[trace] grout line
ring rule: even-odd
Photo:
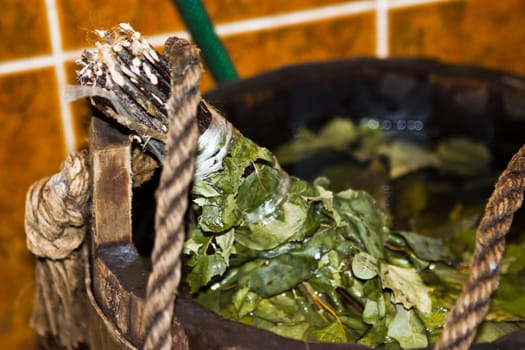
[[[357,14],[373,10],[377,10],[377,3],[384,0],[365,0],[365,1],[348,2],[338,5],[320,7],[315,9],[295,12],[285,14],[268,16],[216,25],[215,28],[219,36],[223,37],[233,35],[254,31],[271,29],[276,27],[291,26],[296,24],[331,18],[353,14]],[[13,60],[12,61],[0,62],[0,75],[17,73],[34,69],[39,69],[58,65],[66,61],[71,61],[79,57],[83,49],[63,51],[52,52],[53,54]],[[396,9],[434,3],[460,1],[466,0],[385,0],[387,4],[386,10],[391,9]],[[152,36],[146,36],[146,39],[155,46],[161,46],[168,37],[175,35],[185,38],[190,37],[186,31],[165,33]],[[59,32],[58,19],[56,19],[58,34]],[[387,31],[388,20],[384,25]],[[46,0],[46,4],[48,1],[54,5],[54,1]],[[385,39],[381,39],[381,43]]]
[[[348,2],[338,5],[326,6],[309,10],[300,11],[277,15],[267,16],[221,24],[217,24],[215,27],[217,34],[222,37],[287,26],[292,26],[297,24],[361,13],[374,10],[374,0],[365,0],[363,1]],[[68,61],[73,60],[79,57],[83,49],[64,51],[60,56],[55,53],[55,49],[53,46],[53,55],[22,59],[0,63],[0,74],[14,73],[32,69],[37,69],[57,65],[55,59],[62,59],[62,61]],[[162,46],[168,37],[175,35],[185,38],[189,38],[189,34],[184,31],[177,32],[163,33],[152,36],[146,36],[146,40],[154,46]],[[54,6],[54,0],[45,0],[50,3]],[[58,18],[57,20],[57,30],[59,35]]]
[[[397,9],[416,6],[420,6],[429,4],[449,2],[455,2],[468,1],[466,0],[386,0],[389,2],[389,6],[387,6],[391,9]]]
[[[55,69],[55,74],[59,98],[60,110],[62,123],[63,135],[67,154],[75,150],[76,144],[75,136],[72,121],[72,113],[70,104],[65,100],[65,91],[67,83],[65,67],[65,63],[61,40],[60,25],[58,18],[58,14],[56,6],[56,0],[46,0],[46,9],[50,36],[51,40],[53,65]]]
[[[341,17],[371,11],[375,9],[373,0],[346,2],[339,4],[319,7],[309,10],[304,10],[281,14],[266,16],[229,23],[215,25],[218,36],[229,36],[249,32],[265,30],[287,26],[291,26],[304,23]]]
[[[389,13],[388,4],[389,0],[376,0],[375,8],[376,26],[376,56],[380,58],[384,58],[388,57],[389,53],[389,24],[388,26]]]
[[[189,39],[191,38],[190,34],[186,31],[181,31],[177,32],[173,32],[155,35],[153,36],[146,36],[146,40],[152,45],[156,47],[161,46],[163,46],[165,42],[169,37],[174,36],[185,39]]]
[[[55,62],[53,55],[42,55],[33,57],[15,60],[8,61],[0,64],[0,75],[12,74],[31,70],[35,69],[46,68],[54,66]]]

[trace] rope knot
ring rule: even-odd
[[[90,174],[88,168],[88,152],[84,150],[78,153],[70,154],[62,164],[60,172],[50,177],[39,180],[32,185],[27,194],[25,212],[25,228],[27,239],[27,247],[35,255],[52,259],[63,259],[69,256],[71,252],[80,246],[84,240],[86,232],[86,203],[90,200],[91,191],[89,191],[90,181]]]

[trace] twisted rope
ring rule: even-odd
[[[453,309],[447,318],[440,341],[435,345],[435,350],[467,350],[475,338],[477,328],[484,318],[489,309],[491,296],[499,284],[499,267],[505,247],[505,237],[511,225],[514,214],[522,204],[525,187],[525,144],[513,157],[509,163],[506,170],[502,173],[486,206],[485,213],[477,230],[475,250],[472,257],[470,274],[466,284]]]
[[[79,247],[84,240],[86,232],[86,206],[90,197],[90,175],[87,167],[88,159],[87,150],[76,153],[70,154],[61,166],[61,172],[50,177],[42,179],[34,183],[28,191],[26,199],[25,216],[25,228],[27,239],[27,247],[34,254],[38,256],[53,259],[62,259],[68,257],[72,251]]]
[[[86,247],[83,244],[86,233],[88,213],[88,205],[91,195],[90,188],[91,182],[88,167],[88,151],[70,154],[62,165],[59,173],[35,182],[28,191],[26,199],[25,222],[26,240],[28,249],[39,258],[36,263],[35,272],[35,300],[30,325],[42,336],[49,334],[57,338],[60,344],[70,349],[87,340],[86,303],[84,281],[84,251]]]
[[[184,218],[188,202],[188,190],[193,177],[198,135],[196,115],[200,97],[198,85],[202,69],[198,59],[198,50],[185,40],[170,38],[166,44],[164,54],[170,60],[172,85],[170,98],[168,102],[168,114],[170,119],[166,145],[166,158],[157,192],[156,237],[152,255],[153,269],[148,279],[145,307],[143,317],[143,324],[146,337],[143,349],[172,349],[171,332],[175,295],[181,276],[180,256],[184,239]]]

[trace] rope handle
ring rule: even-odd
[[[484,215],[477,229],[475,249],[471,261],[471,267],[468,279],[454,307],[447,317],[441,337],[434,350],[465,350],[469,348],[473,341],[479,326],[488,312],[492,295],[498,286],[500,274],[500,265],[505,247],[505,237],[511,226],[514,214],[522,206],[523,194],[525,187],[525,146],[524,144],[512,158],[496,183],[495,188],[487,203]]]
[[[185,234],[184,218],[188,203],[188,193],[193,176],[197,147],[198,131],[196,114],[200,98],[199,82],[202,72],[198,49],[187,41],[173,37],[167,40],[164,51],[171,69],[171,93],[167,105],[169,125],[166,143],[166,156],[157,192],[157,206],[155,218],[155,242],[151,256],[153,269],[148,279],[144,312],[142,319],[145,335],[144,349],[171,349],[173,341],[171,331],[175,297],[181,277],[181,253]]]

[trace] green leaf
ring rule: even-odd
[[[388,157],[390,164],[390,177],[394,179],[423,168],[436,166],[439,162],[438,158],[431,152],[419,145],[399,139],[395,139],[386,145],[382,145],[379,149],[379,153]]]
[[[334,208],[343,218],[340,225],[347,225],[350,231],[355,233],[361,241],[367,252],[376,258],[380,259],[385,257],[384,246],[384,240],[387,231],[385,215],[377,207],[373,198],[365,192],[361,191],[347,190],[334,195]]]
[[[284,324],[277,324],[271,323],[266,327],[261,327],[286,338],[290,338],[300,340],[305,340],[305,335],[307,331],[311,326],[308,322],[298,322],[300,323]],[[256,322],[256,326],[260,326],[262,322]]]
[[[517,330],[521,328],[515,323],[505,322],[483,322],[478,329],[477,334],[475,340],[476,343],[481,342],[487,342],[485,343],[493,342],[501,337]]]
[[[239,164],[230,157],[228,156],[223,159],[223,170],[219,172],[214,173],[209,176],[209,181],[211,182],[224,193],[231,194],[236,194],[240,185],[242,181],[242,176],[245,168],[241,168]]]
[[[453,255],[450,249],[442,239],[434,238],[411,232],[405,231],[399,231],[395,233],[402,236],[413,251],[419,258],[429,261],[441,261],[445,262],[453,260]]]
[[[220,249],[219,248],[217,252],[222,256],[225,261],[228,266],[229,264],[229,259],[231,254],[235,251],[234,247],[235,237],[235,229],[231,229],[225,233],[215,237],[215,240]]]
[[[307,280],[313,276],[318,265],[318,261],[322,256],[330,251],[341,239],[337,237],[336,233],[332,231],[319,231],[300,245],[288,251],[287,254],[283,254],[271,259],[252,260],[253,264],[244,264],[250,266],[245,271],[243,266],[239,275],[239,284],[242,286],[249,286],[252,290],[265,297],[272,296],[295,287],[299,283]]]
[[[201,249],[205,245],[209,243],[210,237],[205,237],[203,233],[200,229],[196,228],[191,230],[190,230],[187,241],[184,244],[184,249],[183,247],[184,254],[190,255],[191,254],[198,254]]]
[[[290,291],[285,293],[281,293],[269,298],[261,298],[261,299],[253,313],[254,317],[266,320],[276,324],[290,324],[299,323],[305,321],[305,317],[292,293]]]
[[[525,318],[525,295],[524,295],[512,300],[499,300],[499,304],[507,311],[519,316]]]
[[[354,275],[358,278],[366,280],[370,279],[377,276],[379,270],[378,263],[377,259],[370,255],[364,252],[360,252],[353,257],[352,264],[352,271]]]
[[[522,253],[525,249],[525,244],[508,244],[505,249],[504,256],[504,260],[502,261],[501,268],[502,273],[507,274],[515,274],[520,272],[525,269],[525,254]]]
[[[240,214],[234,195],[228,194],[215,198],[208,202],[211,204],[203,205],[201,214],[198,219],[198,224],[203,231],[219,233],[229,230],[240,221]]]
[[[473,141],[469,139],[460,137],[442,141],[437,148],[437,152],[440,162],[440,169],[447,172],[465,176],[473,176],[487,173],[490,168],[491,158],[491,153],[487,146],[482,143]]]
[[[397,303],[401,303],[408,309],[414,307],[424,313],[430,313],[432,308],[432,302],[429,294],[432,289],[425,285],[415,269],[399,267],[381,262],[380,265],[380,277],[384,288],[388,288],[393,291],[395,302]]]
[[[190,287],[190,293],[193,293],[197,291],[203,286],[207,285],[210,280],[214,277],[223,274],[226,270],[227,266],[226,262],[222,256],[216,254],[208,255],[194,256],[188,264],[193,268],[186,278],[186,281]]]
[[[243,136],[239,136],[237,140],[231,144],[229,151],[230,156],[228,157],[232,159],[232,164],[234,164],[234,168],[237,169],[243,173],[245,168],[251,165],[258,159],[265,160],[273,164],[275,159],[271,152],[267,149],[259,146],[251,140]]]
[[[193,195],[207,198],[211,197],[215,197],[220,195],[219,191],[212,185],[207,182],[201,180],[197,180],[193,183],[192,192]]]
[[[250,274],[244,274],[238,278],[241,285],[249,286],[252,290],[265,297],[272,296],[292,288],[302,281],[309,279],[312,275],[316,264],[315,260],[307,256],[296,256],[287,254],[283,254],[273,259],[268,260],[258,268],[250,271]]]
[[[382,322],[381,320],[385,318],[386,314],[386,306],[385,301],[381,287],[378,279],[374,279],[366,282],[363,287],[366,299],[362,316],[363,321],[368,324],[374,326]]]
[[[297,133],[294,140],[278,148],[275,153],[281,164],[289,164],[312,156],[319,152],[330,150],[335,151],[347,149],[351,143],[357,140],[358,134],[357,129],[350,119],[342,118],[335,118],[330,121],[321,129],[317,135],[311,131],[305,128],[301,128]]]
[[[246,213],[250,212],[261,206],[265,202],[271,200],[280,194],[278,189],[284,174],[277,169],[265,165],[255,164],[254,167],[254,171],[246,177],[240,186],[237,196],[237,204],[240,210]]]
[[[426,335],[424,326],[417,316],[414,310],[407,310],[401,305],[396,305],[396,312],[395,316],[388,325],[388,330],[387,335],[397,340],[403,349],[421,348],[428,346],[428,340]]]
[[[342,343],[347,342],[347,338],[346,333],[343,326],[339,320],[336,320],[326,327],[321,329],[312,331],[311,334],[312,338],[316,341],[321,342]]]
[[[232,303],[234,307],[237,312],[239,320],[246,315],[253,312],[257,307],[260,301],[261,301],[261,297],[255,293],[252,292],[246,287],[238,289],[233,296]]]
[[[388,330],[384,321],[385,320],[381,320],[373,325],[366,333],[363,337],[358,340],[358,343],[372,348],[376,348],[377,347],[385,342],[385,338]]]
[[[336,150],[343,150],[347,148],[349,144],[355,141],[358,136],[357,129],[352,120],[345,118],[336,117],[329,121],[320,131],[318,135],[318,139],[321,144],[328,148]]]
[[[346,268],[346,262],[341,259],[345,257],[340,255],[337,251],[332,250],[322,256],[318,263],[318,268],[319,276],[315,276],[322,279],[323,285],[327,288],[335,288],[342,285],[341,276],[340,272]]]
[[[306,208],[286,202],[282,206],[282,218],[274,217],[267,217],[258,222],[252,224],[248,224],[248,230],[238,230],[236,237],[238,243],[248,248],[256,250],[265,250],[274,248],[293,239],[298,240],[304,238],[303,226],[307,217]]]

